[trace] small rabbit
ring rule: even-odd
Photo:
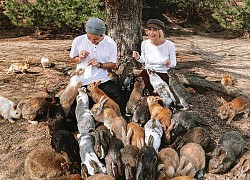
[[[151,135],[153,138],[153,146],[156,152],[158,152],[158,150],[161,144],[161,139],[163,135],[163,125],[158,121],[160,120],[151,120],[153,119],[150,120],[146,123],[144,127],[145,137],[145,141],[146,145],[149,145],[150,140],[149,142]]]
[[[162,98],[163,106],[166,107],[170,107],[170,106],[172,102],[176,105],[176,100],[167,83],[161,79],[161,77],[152,69],[147,69],[147,70],[149,77],[150,83],[154,89],[155,92]]]
[[[229,170],[237,163],[243,152],[244,145],[244,141],[240,134],[241,133],[239,133],[235,131],[230,131],[225,133],[219,138],[219,139],[218,143],[209,162],[209,169],[208,167],[209,172],[214,173],[224,173]]]
[[[60,103],[60,99],[57,97],[53,98],[47,98],[46,100],[48,101],[50,99],[51,102],[48,103],[47,118],[47,124],[49,128],[49,134],[52,136],[54,132],[55,132],[62,129],[66,129],[66,117],[63,109]]]
[[[132,119],[133,122],[136,122],[143,126],[144,125],[145,125],[150,118],[150,114],[148,105],[147,101],[147,97],[141,97],[140,101],[138,103],[138,105],[137,105],[135,110],[134,111]]]
[[[43,68],[47,68],[51,67],[51,62],[48,58],[44,57],[42,57],[41,60],[41,64]]]
[[[244,116],[242,117],[246,118],[248,117],[250,106],[249,100],[246,98],[242,96],[240,96],[236,98],[229,102],[226,101],[221,97],[222,98],[218,100],[224,104],[218,108],[219,111],[218,114],[221,119],[227,119],[227,124],[230,124],[236,114],[243,113],[244,113]]]
[[[0,97],[0,114],[3,118],[8,120],[9,122],[14,123],[15,123],[15,120],[13,119],[20,119],[21,115],[22,115],[22,111],[20,107],[21,103],[21,102],[17,105],[13,102],[5,97],[1,96]]]
[[[94,151],[94,145],[95,141],[93,136],[89,133],[85,133],[81,134],[78,140],[79,148],[80,150],[81,164],[85,164],[87,168],[88,174],[93,175],[97,173],[106,173],[106,168],[99,160],[97,156]]]
[[[233,82],[232,81],[232,76],[229,74],[225,74],[227,75],[223,75],[221,80],[221,84],[225,86],[232,86]]]
[[[29,152],[26,157],[25,159],[25,163],[24,168],[25,166],[25,172],[33,179],[55,179],[61,177],[67,178],[66,177],[66,175],[70,173],[80,172],[78,166],[74,164],[76,163],[69,162],[69,160],[66,153],[63,153],[63,155],[56,153],[53,149],[48,146],[43,146],[36,148]],[[69,168],[64,169],[65,166],[69,166]],[[68,172],[66,171],[71,171],[72,172]]]
[[[110,131],[106,126],[102,125],[99,125],[94,132],[95,138],[95,143],[94,148],[95,152],[99,159],[104,159],[108,151],[110,140],[112,136],[111,132]]]
[[[229,177],[234,180],[249,180],[250,178],[250,151],[247,151],[242,157],[240,160],[240,162],[235,166],[234,167],[229,173]]]
[[[158,157],[156,152],[154,148],[146,145],[141,148],[139,152],[138,159],[136,175],[136,180],[152,180],[156,178],[157,165]]]
[[[130,180],[134,179],[137,167],[138,158],[139,152],[139,148],[133,145],[125,145],[123,149],[121,149],[121,157],[122,161],[125,166],[125,176],[126,180]]]
[[[26,74],[27,71],[30,67],[30,65],[29,61],[24,62],[26,63],[15,63],[11,64],[7,72],[8,75],[10,72],[16,73],[14,72],[23,72],[21,73]]]
[[[158,169],[160,176],[159,174],[158,180],[163,179],[167,179],[172,178],[179,165],[179,156],[177,152],[174,149],[170,148],[163,148],[158,154],[160,164],[159,162]]]
[[[125,147],[124,146],[123,142],[119,139],[115,137],[112,137],[110,140],[109,148],[108,152],[105,157],[105,162],[107,170],[107,174],[111,176],[115,177],[115,179],[122,179],[123,175],[123,166],[121,157],[121,153],[120,150]]]
[[[174,176],[182,175],[182,176],[186,175],[192,177],[193,177],[196,175],[198,179],[202,178],[203,176],[203,171],[205,167],[205,153],[203,149],[199,144],[193,143],[186,143],[180,150],[180,162],[179,167],[178,167]]]
[[[179,78],[175,73],[172,68],[168,70],[169,80],[169,84],[170,88],[174,91],[174,93],[178,98],[180,102],[181,106],[183,106],[182,110],[187,110],[191,105],[192,107],[192,100],[189,93],[188,92],[184,86],[179,79]]]
[[[174,124],[174,126],[171,131],[171,141],[173,142],[178,138],[182,136],[184,134],[189,130],[197,126],[198,124],[198,118],[193,114],[189,112],[185,111],[179,111],[175,113],[174,113],[171,120],[171,124]]]
[[[87,94],[87,90],[84,86],[83,88],[79,88],[78,91],[79,93],[76,98],[77,102],[76,108],[75,111],[77,121],[77,125],[79,133],[86,133],[93,132],[95,129],[95,121],[93,116],[89,108],[89,98]]]
[[[202,146],[202,148],[206,151],[209,147],[211,139],[209,134],[204,128],[200,127],[196,127],[190,130],[175,142],[172,145],[172,147],[178,151],[180,150],[182,146],[188,143],[196,143]]]

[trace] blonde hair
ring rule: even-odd
[[[159,29],[161,30],[157,30],[159,31],[159,39],[163,41],[164,39],[165,41],[165,38],[163,30]]]

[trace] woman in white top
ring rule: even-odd
[[[101,80],[102,82],[98,87],[104,91],[107,95],[117,103],[120,107],[122,114],[125,114],[125,110],[126,102],[122,89],[117,85],[112,82],[108,76],[107,70],[111,69],[115,69],[116,65],[117,57],[117,46],[114,40],[110,37],[105,34],[106,28],[104,23],[101,19],[97,18],[90,18],[87,22],[85,27],[87,33],[79,36],[74,39],[72,43],[70,54],[71,59],[71,63],[76,63],[78,68],[85,68],[84,77],[82,80],[83,85],[86,86],[91,83]],[[90,98],[90,108],[93,104],[93,102]]]
[[[176,54],[175,47],[174,43],[170,41],[165,39],[163,31],[165,26],[163,22],[157,19],[150,19],[147,21],[146,28],[146,33],[149,38],[149,39],[143,41],[141,45],[141,57],[138,52],[134,51],[133,56],[137,61],[141,63],[145,63],[145,68],[150,68],[154,69],[159,76],[165,81],[168,83],[169,79],[167,72],[167,70],[176,66]],[[150,83],[148,75],[146,70],[144,69],[139,75],[143,77],[146,87],[146,89],[148,89],[150,94],[153,94],[153,88]]]

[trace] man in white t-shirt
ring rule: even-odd
[[[104,23],[101,19],[97,18],[90,18],[86,23],[85,29],[87,34],[80,35],[74,39],[71,47],[70,55],[71,59],[71,63],[77,63],[77,68],[81,67],[85,69],[84,76],[82,82],[84,86],[86,86],[91,83],[100,80],[103,82],[98,86],[101,89],[120,106],[121,112],[125,112],[126,102],[123,92],[120,87],[113,83],[108,76],[108,72],[107,70],[111,69],[115,69],[116,65],[117,57],[117,46],[113,39],[105,34],[106,28]],[[93,104],[93,100],[90,104],[90,108]]]

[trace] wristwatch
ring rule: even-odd
[[[98,69],[99,68],[103,68],[103,62],[102,64],[100,61]]]

